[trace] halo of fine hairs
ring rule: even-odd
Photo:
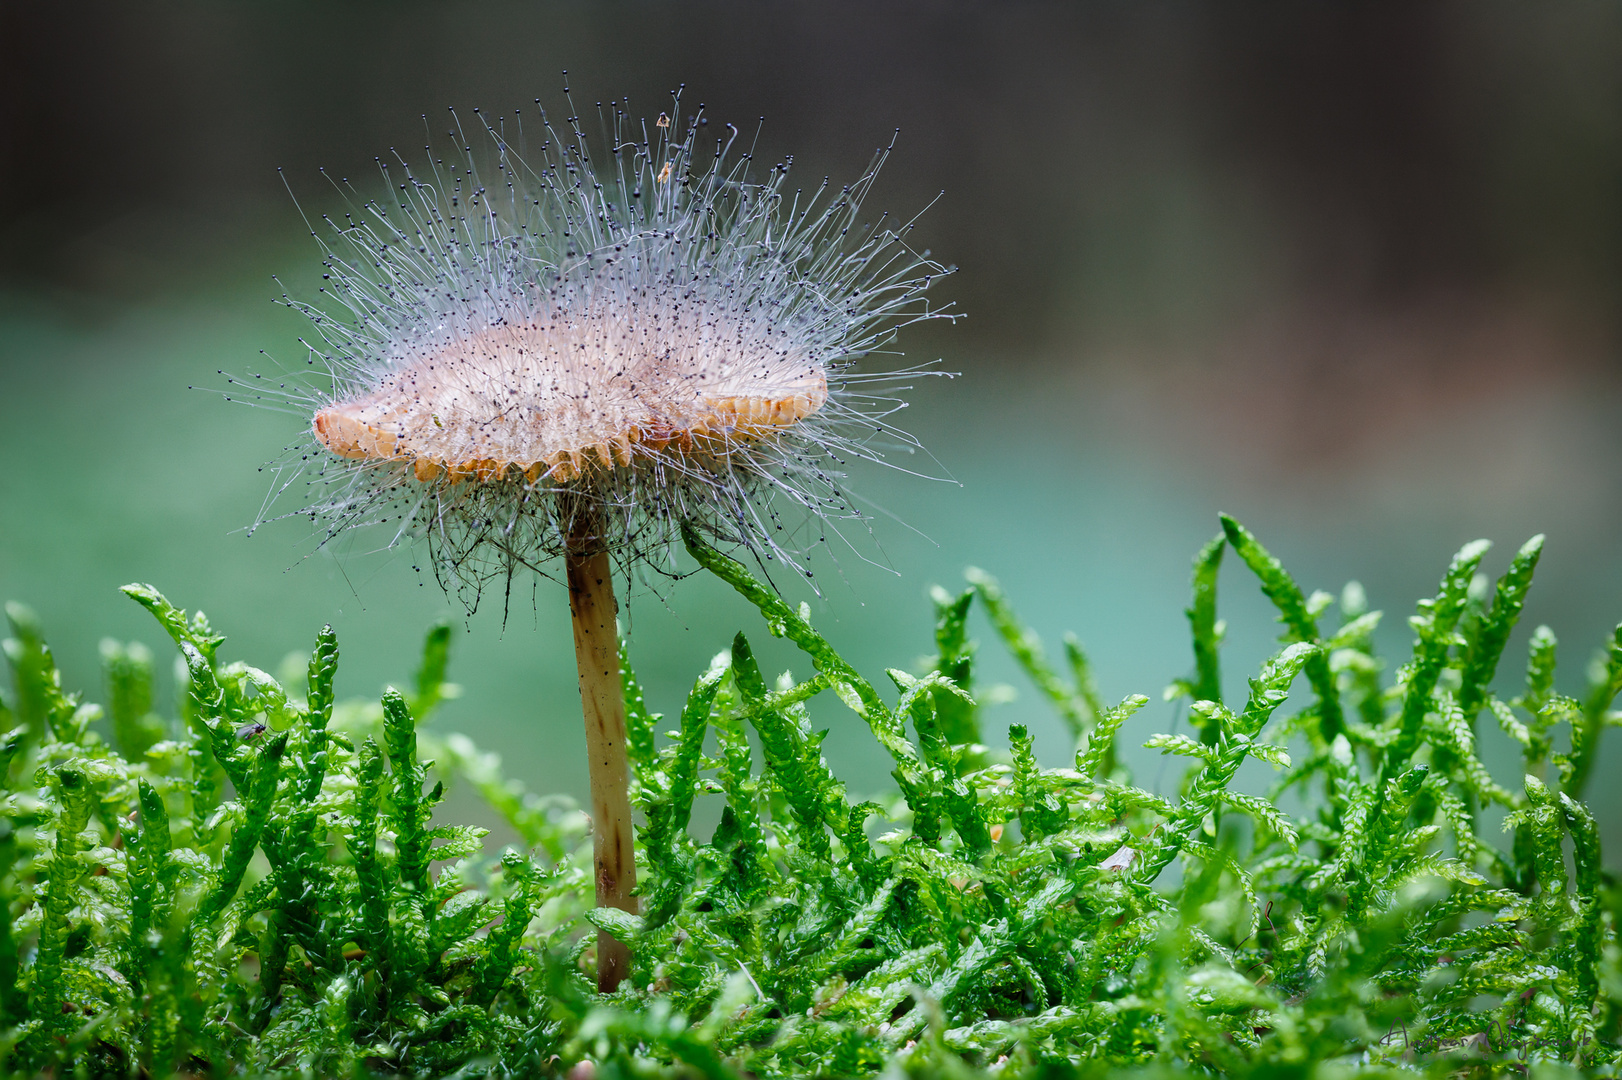
[[[712,138],[703,106],[683,117],[679,89],[655,121],[633,120],[627,100],[597,105],[601,141],[589,140],[572,103],[563,123],[514,114],[468,126],[450,109],[452,154],[415,165],[396,153],[377,161],[389,195],[364,200],[346,178],[333,182],[348,206],[341,222],[323,213],[323,283],[317,300],[280,299],[313,323],[306,369],[320,372],[313,385],[251,376],[235,384],[317,422],[269,467],[276,477],[256,522],[308,516],[317,550],[360,526],[385,526],[386,546],[426,541],[436,579],[472,610],[486,585],[547,562],[581,544],[581,522],[590,522],[590,542],[623,563],[662,566],[682,524],[809,577],[808,550],[845,524],[866,519],[840,486],[852,458],[895,465],[888,456],[920,447],[891,422],[911,375],[940,374],[932,365],[858,372],[856,361],[886,351],[900,326],[957,316],[925,299],[932,280],[953,271],[910,246],[911,221],[860,220],[859,211],[894,144],[881,148],[856,183],[789,189],[790,157],[759,175],[731,123]],[[741,392],[696,422],[667,391],[701,385],[712,407],[718,393]],[[367,409],[389,417],[337,439],[321,420]],[[628,434],[614,431],[618,405],[631,401],[655,417]],[[547,424],[557,446],[523,447]],[[309,493],[296,511],[284,507],[301,489]]]

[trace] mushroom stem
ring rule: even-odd
[[[614,595],[610,561],[607,552],[595,545],[569,551],[565,559],[589,764],[597,905],[636,913],[635,875],[625,722]],[[613,991],[629,972],[630,952],[627,946],[600,929],[597,950],[598,990],[605,993]]]

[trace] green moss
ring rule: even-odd
[[[1615,891],[1603,869],[1598,826],[1580,797],[1622,678],[1622,650],[1610,642],[1581,700],[1555,693],[1553,633],[1533,633],[1524,693],[1504,700],[1492,688],[1542,547],[1526,544],[1492,594],[1471,585],[1486,545],[1467,545],[1415,617],[1414,654],[1384,685],[1360,588],[1346,588],[1338,631],[1320,629],[1328,594],[1306,595],[1252,534],[1230,519],[1194,562],[1193,673],[1169,691],[1190,699],[1195,737],[1129,730],[1145,696],[1106,706],[1074,641],[1066,679],[991,577],[974,571],[964,593],[936,592],[930,672],[889,671],[894,699],[858,673],[812,625],[734,561],[688,535],[689,553],[758,608],[768,629],[805,652],[813,677],[769,679],[742,632],[697,680],[673,731],[661,733],[625,653],[643,914],[592,910],[586,818],[567,800],[533,795],[466,739],[421,726],[448,691],[449,627],[431,629],[409,695],[391,690],[376,704],[332,700],[339,646],[329,627],[318,636],[302,688],[221,656],[222,637],[145,585],[124,590],[158,617],[186,660],[181,716],[157,716],[145,650],[108,643],[109,743],[97,709],[66,693],[36,618],[13,604],[0,751],[0,1054],[13,1074],[112,1076],[566,1075],[587,1058],[600,1076],[1099,1076],[1121,1070],[1249,1075],[1615,1073],[1622,1013]],[[1043,768],[1023,727],[1003,752],[983,746],[969,625],[977,606],[1078,743],[1073,767]],[[1285,647],[1252,678],[1243,708],[1222,703],[1216,582],[1227,545],[1280,609]],[[895,796],[856,804],[828,766],[805,704],[830,691],[855,713],[894,764]],[[468,782],[512,828],[525,849],[486,853],[482,830],[432,822],[447,783]],[[1125,733],[1189,764],[1171,796],[1135,786],[1116,749]],[[631,945],[633,975],[614,995],[598,996],[587,973],[599,927]],[[1477,753],[1476,723],[1483,712],[1522,748],[1524,779],[1493,778]],[[720,823],[707,838],[691,832],[696,800],[719,800]],[[1249,758],[1276,770],[1270,791],[1236,787]],[[1507,839],[1481,824],[1494,805],[1506,816]]]

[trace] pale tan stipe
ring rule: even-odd
[[[776,397],[752,396],[700,397],[690,416],[679,419],[651,414],[611,431],[593,432],[597,439],[561,446],[536,446],[528,457],[467,457],[452,461],[443,453],[415,446],[411,432],[422,425],[422,417],[409,414],[431,409],[419,400],[407,402],[403,408],[381,408],[380,396],[330,405],[315,414],[312,427],[317,438],[331,451],[345,458],[412,462],[417,480],[430,481],[443,475],[450,481],[500,479],[513,470],[532,483],[544,475],[558,482],[570,481],[591,469],[611,470],[615,465],[629,466],[639,454],[650,456],[668,453],[720,455],[734,445],[758,440],[788,428],[820,410],[827,398],[826,378],[820,372],[806,372],[792,391]]]
[[[628,792],[629,767],[615,602],[610,557],[605,551],[586,553],[571,552],[565,559],[588,755],[597,906],[638,914],[631,807]],[[598,991],[611,993],[628,973],[631,959],[629,948],[606,931],[598,931]]]

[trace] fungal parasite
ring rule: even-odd
[[[634,120],[626,101],[597,105],[605,142],[589,140],[571,99],[568,120],[554,124],[541,109],[465,126],[452,109],[448,134],[460,154],[379,161],[390,197],[362,201],[346,179],[336,184],[351,205],[342,222],[328,216],[321,298],[284,301],[311,319],[310,360],[324,380],[316,393],[281,387],[283,398],[308,411],[312,440],[278,462],[274,504],[302,478],[314,493],[298,512],[319,523],[321,545],[359,525],[388,524],[392,542],[425,543],[439,581],[473,604],[486,583],[562,563],[570,594],[590,764],[598,904],[636,910],[613,568],[660,561],[683,525],[806,573],[806,549],[828,529],[863,518],[841,489],[845,463],[916,448],[890,421],[906,379],[931,369],[857,371],[856,361],[888,345],[899,326],[952,314],[927,302],[924,290],[947,269],[910,246],[911,224],[862,217],[863,201],[890,150],[882,147],[856,184],[790,188],[790,158],[759,174],[734,125],[710,126],[703,106],[684,116],[680,90],[653,124]],[[605,933],[599,936],[599,986],[612,990],[629,964],[625,948]],[[476,155],[469,128],[489,149]]]

